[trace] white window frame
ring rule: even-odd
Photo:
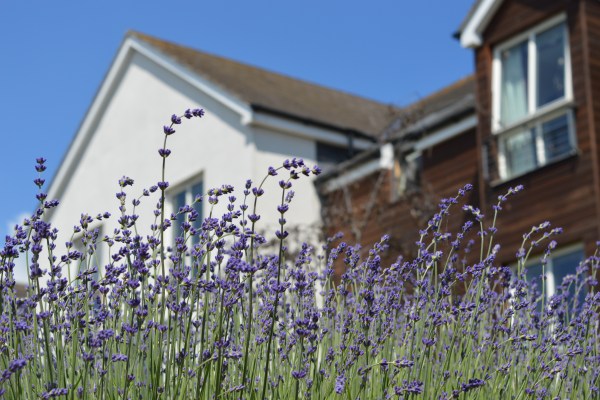
[[[498,136],[498,153],[500,178],[503,180],[512,179],[530,172],[543,166],[557,161],[576,153],[576,142],[573,111],[570,109],[558,109],[534,120],[519,126],[518,128],[509,130]],[[536,163],[532,168],[521,173],[515,174],[511,174],[509,171],[504,139],[509,136],[520,133],[525,130],[533,130],[535,146]],[[571,151],[560,157],[551,160],[547,159],[544,140],[543,136],[542,125],[551,120],[562,116],[566,114],[569,134],[569,142]]]
[[[504,181],[529,172],[552,162],[557,161],[563,157],[551,160],[546,160],[544,142],[541,127],[543,123],[567,114],[569,135],[569,141],[572,151],[564,156],[571,156],[576,150],[576,143],[574,121],[572,108],[573,104],[573,97],[571,63],[568,28],[566,21],[566,17],[564,13],[551,18],[523,33],[516,36],[494,48],[492,68],[492,133],[498,138],[498,155],[500,179]],[[536,35],[563,23],[564,34],[565,74],[565,96],[537,108],[537,82],[536,67],[537,55],[535,39]],[[500,122],[501,108],[502,52],[524,41],[527,41],[528,51],[528,85],[527,89],[528,99],[528,112],[526,116],[506,126],[502,126]],[[535,138],[536,162],[532,168],[518,174],[511,174],[508,168],[504,138],[513,134],[517,134],[526,129],[533,129]]]

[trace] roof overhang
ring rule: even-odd
[[[394,163],[394,148],[392,143],[387,143],[380,146],[372,148],[360,154],[356,158],[344,162],[338,165],[336,169],[325,174],[317,178],[315,182],[321,193],[330,193],[340,189],[352,183],[363,179],[372,174],[382,170],[392,170]]]
[[[391,141],[405,140],[415,137],[421,137],[429,134],[432,132],[439,131],[441,127],[452,125],[466,116],[471,116],[475,114],[475,94],[469,94],[449,106],[435,112],[429,113],[422,118],[414,122],[410,125],[397,131],[389,137]]]
[[[483,32],[502,2],[502,0],[480,0],[474,7],[474,8],[462,25],[462,28],[459,34],[461,45],[466,48],[475,48],[481,46],[482,42],[483,42],[482,37]]]
[[[250,120],[248,125],[269,129],[291,135],[339,146],[348,146],[350,140],[352,140],[352,146],[361,151],[373,146],[374,139],[364,136],[352,137],[352,134],[344,131],[320,126],[317,124],[306,123],[293,118],[289,118],[260,110],[256,110],[251,121]]]
[[[355,157],[340,164],[333,170],[319,176],[315,182],[322,193],[329,193],[337,190],[351,183],[362,179],[380,170],[393,169],[394,157],[399,156],[408,158],[411,154],[418,154],[425,150],[443,143],[472,129],[477,127],[477,117],[473,109],[471,112],[463,115],[460,119],[454,120],[441,127],[428,131],[427,134],[415,140],[408,136],[402,136],[392,141],[365,151]]]

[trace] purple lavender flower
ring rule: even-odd
[[[203,109],[199,109],[197,108],[192,110],[192,115],[196,117],[201,117],[205,115],[205,111]]]
[[[342,373],[336,377],[335,386],[335,393],[338,394],[342,394],[345,388],[346,380],[346,378],[344,374]]]
[[[473,389],[475,389],[484,385],[485,385],[485,381],[480,379],[472,378],[467,383],[463,383],[461,384],[461,388],[462,392],[467,392]]]
[[[55,388],[47,392],[42,393],[41,398],[44,399],[49,399],[58,397],[65,396],[69,393],[67,388]]]
[[[408,360],[405,356],[404,358],[394,361],[394,365],[401,368],[409,368],[413,366],[414,365],[414,361]]]
[[[163,181],[161,181],[157,183],[158,188],[159,188],[163,191],[167,189],[169,186],[169,182]]]
[[[159,155],[163,158],[167,158],[171,153],[171,149],[161,148],[158,151]]]
[[[128,360],[128,358],[126,355],[117,353],[118,354],[113,354],[111,357],[111,361],[114,362],[124,362]]]

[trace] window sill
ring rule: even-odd
[[[524,172],[520,174],[509,177],[502,179],[497,179],[489,182],[490,187],[497,188],[506,184],[513,183],[517,180],[521,179],[529,175],[534,174],[547,168],[566,161],[573,159],[578,158],[580,154],[579,150],[575,149],[575,150],[553,160],[534,169]]]
[[[575,102],[571,99],[565,99],[553,102],[539,109],[536,113],[523,118],[505,127],[495,128],[492,131],[493,136],[498,136],[503,134],[526,126],[530,124],[534,124],[538,121],[552,114],[565,110],[575,108]]]

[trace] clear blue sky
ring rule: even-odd
[[[52,177],[94,96],[127,30],[132,29],[241,61],[385,102],[403,105],[413,102],[473,72],[473,56],[470,50],[462,48],[452,36],[474,0],[374,0],[370,2],[348,0],[258,1],[195,1],[115,0],[66,2],[34,0],[30,1],[0,0],[0,119],[2,127],[2,152],[0,158],[0,243],[4,243],[4,237],[9,226],[22,214],[31,211],[35,204],[33,180],[36,176],[33,166],[35,157],[43,156],[48,159],[47,181]]]

